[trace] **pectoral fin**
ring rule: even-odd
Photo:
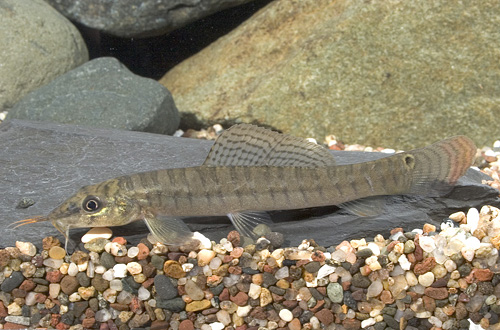
[[[375,196],[371,197],[368,197],[347,202],[338,205],[338,206],[347,210],[351,213],[361,217],[374,216],[378,215],[384,212],[385,207],[386,203],[386,196]]]
[[[145,222],[152,235],[160,242],[167,245],[185,245],[195,238],[193,238],[193,234],[185,223],[180,219],[171,217],[161,216],[149,216],[144,218]]]
[[[258,238],[258,234],[254,232],[255,227],[259,225],[263,225],[269,228],[273,224],[267,212],[249,211],[244,212],[237,212],[231,213],[227,215],[240,234],[250,237],[254,239]]]

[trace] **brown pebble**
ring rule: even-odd
[[[96,321],[95,322],[95,318],[91,317],[93,318],[85,318],[82,322],[82,324],[83,328],[87,329],[88,328],[92,328]]]
[[[14,323],[9,322],[5,322],[7,323],[3,324],[3,329],[26,329],[26,326]]]
[[[494,274],[493,273],[491,270],[486,268],[484,269],[475,268],[471,272],[475,278],[479,281],[490,281],[492,278]]]
[[[238,247],[240,246],[241,238],[239,232],[235,230],[232,230],[234,231],[229,232],[227,238],[228,241],[232,243],[233,247]]]
[[[318,250],[315,250],[311,256],[312,260],[315,261],[321,262],[325,261],[326,258],[323,252]]]
[[[15,298],[22,298],[26,297],[27,292],[18,288],[14,288],[11,292],[12,296]]]
[[[49,237],[45,237],[42,241],[42,246],[43,250],[48,250],[52,247],[57,246],[61,246],[61,244],[58,238],[51,236],[47,236]]]
[[[8,315],[8,311],[6,307],[5,306],[1,300],[0,302],[0,317],[4,317]]]
[[[239,306],[245,306],[249,298],[248,295],[244,292],[239,291],[234,297],[232,296],[230,296],[230,300]]]
[[[315,315],[318,319],[321,322],[325,325],[328,325],[333,322],[334,317],[332,312],[328,309],[325,308],[315,313]]]
[[[325,304],[325,302],[324,300],[321,300],[317,301],[315,306],[309,309],[313,313],[315,313],[322,310]]]
[[[456,306],[455,307],[455,316],[457,320],[461,320],[466,318],[468,316],[468,312],[463,302],[458,302]]]
[[[154,284],[154,277],[150,278],[147,279],[147,280],[142,283],[142,286],[147,289],[147,288],[152,287],[150,286]]]
[[[0,250],[0,268],[3,268],[9,264],[11,258],[10,253],[6,250]]]
[[[150,250],[144,243],[140,243],[136,246],[139,248],[139,252],[137,256],[138,261],[139,260],[143,260],[145,259],[149,256]]]
[[[114,258],[116,263],[121,263],[126,264],[131,262],[134,261],[134,258],[129,257],[126,255],[124,256],[115,256]]]
[[[126,311],[130,310],[129,305],[125,304],[115,303],[111,303],[110,306],[112,308],[119,311]]]
[[[78,250],[73,253],[71,257],[71,261],[78,265],[83,264],[89,260],[89,256],[87,253]]]
[[[294,308],[298,305],[298,301],[294,300],[286,300],[282,302],[283,306],[290,310]]]
[[[435,312],[434,311],[436,307],[435,299],[432,298],[428,296],[424,295],[422,298],[424,307],[426,311],[433,312]]]
[[[381,294],[379,299],[385,304],[390,304],[394,303],[394,299],[390,291],[386,290],[383,290]]]
[[[61,283],[61,289],[65,294],[69,295],[77,291],[79,284],[78,280],[75,277],[67,275],[62,278],[60,285]]]
[[[170,322],[166,321],[162,321],[156,320],[152,322],[150,328],[152,330],[161,330],[168,329],[170,325]]]
[[[182,267],[179,262],[172,260],[167,260],[164,264],[163,271],[164,269],[165,274],[173,278],[177,278],[178,279],[185,276],[186,275],[182,268]]]
[[[44,303],[46,301],[47,297],[47,296],[41,293],[37,293],[35,296],[35,301],[38,303]]]
[[[421,275],[432,270],[436,265],[436,261],[435,261],[434,257],[429,257],[424,260],[420,262],[415,265],[414,270],[415,275]]]
[[[292,319],[288,324],[288,329],[291,330],[301,330],[302,326],[300,320],[298,318],[297,318]]]
[[[19,289],[23,290],[27,292],[32,291],[35,287],[36,285],[32,280],[28,279],[27,279],[23,281],[23,282],[19,287]]]
[[[436,230],[436,226],[433,225],[428,223],[425,223],[423,227],[423,233],[428,233],[437,231]]]
[[[228,288],[224,288],[220,294],[219,295],[219,300],[221,301],[225,301],[230,300],[230,297]]]
[[[413,253],[416,261],[419,262],[423,260],[423,251],[422,249],[416,240],[415,241],[415,249]]]
[[[391,235],[393,235],[397,233],[405,231],[402,229],[404,228],[398,227],[397,228],[393,228],[390,232]]]
[[[59,270],[56,270],[52,271],[48,271],[45,278],[48,281],[51,283],[59,283],[64,275]]]
[[[343,319],[342,324],[346,330],[356,330],[361,329],[361,321],[360,321],[356,319],[350,319],[348,318],[344,320]]]

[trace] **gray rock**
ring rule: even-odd
[[[159,274],[154,277],[154,283],[158,297],[164,300],[169,300],[174,298],[178,296],[178,293],[177,288],[168,277],[162,274]]]
[[[127,68],[114,58],[97,58],[59,77],[50,83],[32,92],[15,105],[8,113],[7,118],[23,119],[110,128],[166,134],[173,134],[178,127],[180,119],[172,97],[168,90],[154,80],[137,76],[130,72]]]
[[[204,160],[213,142],[145,133],[16,120],[0,123],[0,136],[2,143],[0,154],[0,224],[2,228],[15,221],[38,215],[45,215],[82,186],[130,173],[166,168],[184,167],[200,165]],[[360,235],[369,238],[382,233],[386,238],[392,228],[403,227],[406,231],[421,227],[427,222],[438,226],[443,219],[453,212],[487,204],[500,206],[498,191],[480,183],[484,176],[472,169],[457,184],[449,195],[438,199],[415,196],[394,196],[389,199],[385,213],[373,218],[359,218],[335,207],[320,208],[292,211],[272,212],[273,230],[285,234],[285,246],[295,246],[306,238],[311,238],[323,246],[338,244],[344,240],[359,239]],[[56,230],[50,223],[41,222],[11,230],[0,238],[0,247],[14,246],[16,241],[31,241],[40,248],[42,237],[58,234]],[[224,237],[233,229],[226,217],[185,219],[189,226],[194,230],[200,231],[214,241]],[[141,221],[126,226],[113,228],[114,234],[126,237],[129,242],[137,243],[147,235],[148,230]],[[338,164],[345,164],[366,161],[385,156],[381,153],[335,152]],[[37,203],[26,209],[16,208],[21,198],[31,198]],[[87,229],[75,229],[69,234],[73,241],[78,242]]]
[[[343,300],[343,289],[340,283],[332,282],[328,284],[327,289],[327,294],[330,300],[334,303],[341,303]]]
[[[273,1],[231,32],[167,72],[161,81],[174,95],[185,125],[242,121],[264,123],[284,132],[323,140],[326,134],[333,134],[346,142],[406,149],[429,144],[445,137],[460,134],[468,135],[479,145],[491,145],[495,138],[490,133],[498,131],[498,105],[500,66],[497,55],[496,40],[500,40],[500,2],[491,0],[469,3],[422,1],[351,1],[306,0],[302,1]]]
[[[172,312],[180,312],[184,310],[186,303],[179,297],[180,298],[168,299],[170,300],[157,299],[157,307],[160,308],[168,310]]]
[[[4,292],[10,293],[13,289],[17,288],[24,280],[25,279],[21,272],[17,271],[13,271],[11,275],[3,281],[0,287],[0,289]]]
[[[64,17],[42,0],[1,0],[0,5],[0,43],[1,47],[0,56],[0,111],[10,108],[20,99],[29,92],[49,82],[58,76],[80,65],[88,60],[88,53],[85,43],[77,29]]]
[[[251,1],[251,0],[137,0],[106,1],[98,0],[77,1],[66,0],[45,0],[70,19],[87,26],[119,37],[140,37],[164,34],[181,27],[201,18],[221,10]]]

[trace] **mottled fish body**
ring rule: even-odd
[[[252,235],[253,226],[268,221],[264,211],[294,209],[338,205],[360,215],[370,215],[378,213],[386,195],[412,194],[435,195],[443,194],[465,173],[472,163],[476,150],[472,141],[463,135],[444,140],[427,147],[368,162],[348,165],[336,165],[332,154],[326,149],[302,139],[274,132],[253,125],[241,124],[228,129],[218,138],[203,165],[195,167],[159,170],[123,176],[83,188],[44,218],[35,219],[30,222],[50,220],[66,237],[69,228],[123,225],[136,220],[143,219],[156,239],[167,244],[179,244],[191,238],[192,234],[180,218],[190,216],[211,216],[228,215],[238,230],[246,235]]]

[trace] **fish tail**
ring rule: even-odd
[[[413,175],[410,192],[416,194],[435,195],[440,196],[450,191],[452,187],[460,177],[464,175],[471,165],[473,164],[477,149],[474,143],[467,136],[458,136],[440,141],[427,147],[410,151],[405,153],[407,165],[413,166]]]

